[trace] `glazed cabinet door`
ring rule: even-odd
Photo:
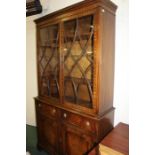
[[[60,69],[59,60],[60,55],[59,54],[59,24],[54,24],[52,25],[40,28],[38,28],[38,33],[37,31],[38,39],[37,43],[38,49],[38,61],[37,59],[38,65],[38,76],[39,94],[40,96],[52,98],[57,99],[59,99],[60,94],[59,93],[59,73]]]
[[[65,103],[70,103],[75,105],[79,105],[83,107],[89,108],[93,108],[93,86],[94,56],[94,16],[92,15],[86,15],[88,16],[84,16],[69,20],[65,21],[64,20],[63,27],[64,25],[63,43],[64,49],[63,47],[64,61],[64,72],[63,76],[64,80],[64,97]]]
[[[70,127],[72,126],[65,125],[63,128],[62,134],[63,136],[63,155],[82,155],[86,153],[90,148],[91,150],[92,145],[92,141],[93,141],[91,136],[86,133],[83,133],[85,132],[79,130],[79,128],[75,127]]]
[[[58,145],[58,139],[59,135],[58,130],[58,125],[56,120],[53,120],[39,113],[37,113],[37,122],[38,138],[38,146],[47,150],[50,154],[54,155],[58,155],[58,150],[59,152]]]

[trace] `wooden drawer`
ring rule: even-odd
[[[77,126],[81,128],[82,129],[83,129],[93,132],[93,133],[96,132],[96,128],[95,121],[90,119],[91,118],[88,118],[72,113],[63,110],[61,113],[61,118],[64,119],[62,120],[68,122],[69,123]]]
[[[37,113],[38,112],[50,118],[58,118],[59,114],[59,109],[50,105],[47,105],[43,103],[39,102],[36,104]]]

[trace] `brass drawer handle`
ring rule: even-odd
[[[53,109],[52,112],[54,115],[56,113],[56,109]]]
[[[66,51],[69,49],[65,48],[62,50]]]
[[[67,114],[65,113],[63,115],[65,119],[67,116]]]
[[[104,11],[106,10],[102,9],[102,13],[106,12]]]
[[[93,29],[95,27],[92,25],[89,27]]]
[[[86,126],[90,126],[90,122],[88,121],[86,121]]]

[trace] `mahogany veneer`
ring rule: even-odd
[[[114,69],[114,51],[115,29],[115,17],[116,5],[108,0],[86,0],[50,14],[39,19],[35,20],[37,31],[37,53],[38,97],[35,98],[38,135],[38,147],[44,149],[52,155],[82,155],[95,146],[113,128],[114,111],[113,104]]]

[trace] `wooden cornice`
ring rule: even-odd
[[[97,7],[101,7],[105,9],[110,11],[111,13],[115,14],[117,7],[116,5],[109,0],[84,0],[84,1],[77,3],[67,7],[51,13],[45,16],[35,20],[35,23],[38,23],[44,21],[46,19],[52,18],[56,16],[60,16],[70,11],[74,11],[80,9],[78,8],[83,8],[91,6]]]

